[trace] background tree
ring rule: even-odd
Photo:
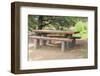
[[[38,15],[29,15],[28,18],[28,23],[29,29],[28,27],[29,31],[31,31],[35,29],[40,29],[55,30],[59,30],[66,31],[71,29],[69,28],[74,28],[72,30],[78,31],[81,33],[79,35],[82,37],[87,37],[87,26],[88,18],[86,17],[82,17],[68,16],[52,16]]]

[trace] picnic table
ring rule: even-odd
[[[67,35],[72,36],[74,34],[78,33],[80,32],[76,32],[71,30],[66,31],[56,30],[34,30],[31,32],[33,32],[44,35],[45,36],[47,36],[47,34],[63,34],[69,36]],[[66,36],[65,35],[65,37],[66,37]]]
[[[38,36],[33,36],[33,37],[31,36],[33,38],[35,39],[35,42],[36,44],[35,44],[35,47],[39,46],[37,44],[39,43],[39,41],[42,42],[45,45],[45,43],[46,41],[50,41],[50,40],[58,40],[58,41],[61,41],[61,50],[64,51],[65,47],[66,44],[68,44],[68,42],[72,42],[72,44],[74,43],[75,44],[76,39],[72,37],[73,36],[73,34],[79,33],[79,32],[74,32],[74,31],[70,30],[69,31],[60,31],[60,30],[33,30],[32,32],[35,32],[36,34],[40,34]],[[63,38],[59,38],[58,36],[54,36],[52,37],[49,35],[48,34],[63,34]],[[68,45],[67,46],[68,46]]]

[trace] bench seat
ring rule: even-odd
[[[44,41],[52,40],[61,41],[61,51],[64,51],[65,49],[65,45],[68,49],[68,43],[73,41],[71,40],[73,39],[67,38],[60,38],[48,37],[36,36],[28,36],[31,37],[33,39],[34,39],[35,44],[34,47],[35,48],[37,48],[39,45],[39,41],[43,41],[44,44],[46,42]]]
[[[72,41],[72,39],[68,38],[60,38],[52,37],[48,37],[36,36],[28,36],[34,39],[38,39],[47,40],[51,40],[64,41]]]

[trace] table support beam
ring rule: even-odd
[[[34,39],[34,46],[33,44],[34,49],[38,49],[37,48],[39,45],[39,39]]]

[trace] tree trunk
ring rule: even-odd
[[[42,29],[43,27],[43,16],[39,16],[38,23],[39,27],[38,25],[38,29]]]

